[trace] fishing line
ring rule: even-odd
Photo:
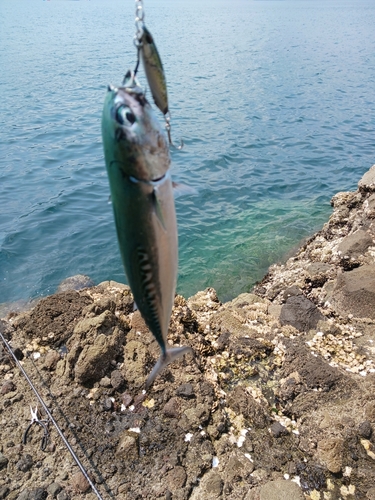
[[[68,450],[92,489],[92,490],[96,495],[99,500],[104,500],[100,494],[91,480],[88,474],[81,463],[79,459],[72,448],[50,412],[44,401],[31,381],[26,372],[13,352],[11,348],[1,332],[0,330],[0,337],[6,348],[26,380],[39,401],[45,412],[57,431]]]

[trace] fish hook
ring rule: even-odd
[[[171,146],[178,150],[180,150],[183,148],[184,144],[184,143],[182,139],[180,141],[180,145],[176,147],[172,140],[171,135],[171,124],[170,122],[171,118],[169,112],[169,110],[165,115],[165,127],[167,132],[169,144]]]

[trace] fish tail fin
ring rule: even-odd
[[[155,365],[153,369],[146,382],[146,389],[147,391],[154,381],[156,377],[167,365],[186,354],[190,353],[194,355],[194,352],[192,348],[188,346],[181,347],[173,348],[167,350],[164,354],[163,352]]]

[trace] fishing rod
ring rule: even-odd
[[[88,482],[92,490],[96,495],[99,500],[104,500],[96,488],[82,464],[67,440],[64,435],[48,408],[44,401],[31,381],[26,372],[13,352],[10,346],[0,331],[0,337],[7,350],[13,359],[19,369],[25,378],[32,390],[36,396],[48,417],[56,429],[62,440],[65,445],[84,476]]]

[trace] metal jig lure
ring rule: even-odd
[[[175,146],[172,141],[171,134],[171,118],[169,110],[166,80],[162,62],[157,49],[153,38],[151,34],[144,24],[145,15],[142,0],[135,0],[136,6],[136,15],[135,19],[136,33],[134,37],[134,44],[137,49],[137,61],[134,73],[136,75],[139,65],[140,58],[142,60],[144,69],[154,102],[163,114],[165,118],[165,127],[167,132],[169,144],[177,149],[182,149],[183,145],[182,139],[180,146]]]

